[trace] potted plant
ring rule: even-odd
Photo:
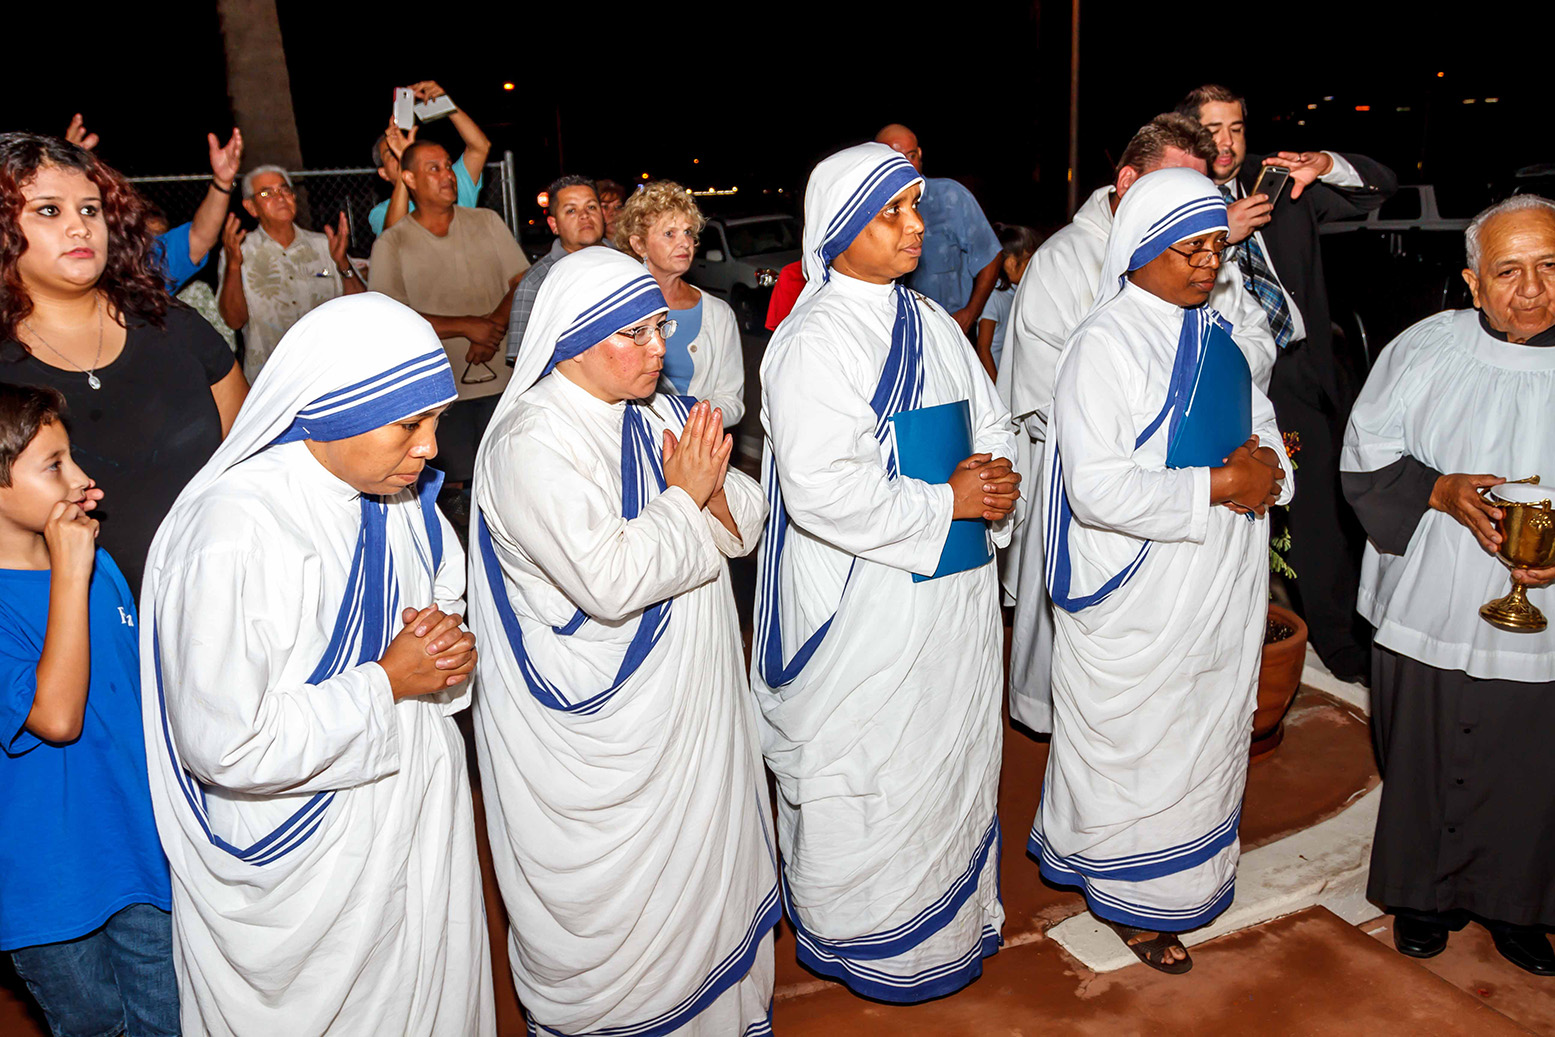
[[[1293,612],[1270,601],[1268,609],[1252,732],[1251,755],[1255,760],[1272,753],[1282,741],[1284,718],[1299,686],[1304,663],[1308,631],[1305,622]],[[1292,543],[1288,526],[1282,522],[1271,538],[1269,555],[1271,572],[1287,579],[1297,578],[1285,557]],[[1298,433],[1288,432],[1284,434],[1286,454],[1293,459],[1300,448]]]

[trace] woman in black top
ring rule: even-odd
[[[64,394],[77,461],[104,491],[99,542],[113,557],[137,593],[151,539],[180,490],[218,447],[247,393],[247,384],[224,342],[199,315],[170,300],[154,260],[144,204],[123,177],[85,150],[55,138],[13,132],[0,135],[0,382],[51,386]]]

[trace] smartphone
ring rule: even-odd
[[[433,121],[451,114],[457,108],[446,93],[428,101],[415,103],[414,114],[419,121],[424,123]]]
[[[414,93],[408,88],[396,88],[394,97],[393,114],[394,121],[401,131],[407,131],[411,129],[414,123]]]
[[[1270,165],[1261,167],[1250,195],[1265,194],[1271,204],[1276,202],[1290,175],[1290,169],[1286,167]]]

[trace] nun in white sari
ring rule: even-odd
[[[1290,497],[1289,465],[1271,407],[1217,312],[1206,306],[1227,224],[1225,203],[1210,181],[1195,171],[1165,168],[1137,180],[1116,211],[1098,303],[1071,336],[1058,366],[1042,493],[1048,587],[1054,604],[1053,731],[1044,791],[1028,847],[1051,882],[1082,887],[1093,913],[1120,928],[1141,959],[1162,971],[1185,972],[1190,961],[1172,933],[1202,926],[1231,901],[1238,853],[1237,831],[1267,603],[1267,504]]]
[[[463,742],[450,715],[467,706],[473,638],[455,626],[464,588],[464,553],[434,503],[441,475],[424,465],[435,454],[435,417],[457,396],[452,372],[432,327],[406,307],[375,293],[327,302],[294,325],[270,359],[222,446],[182,493],[152,542],[141,599],[143,703],[152,804],[172,873],[174,942],[184,1033],[259,1037],[319,1035],[490,1035],[495,1025],[487,938]]]
[[[752,550],[767,512],[759,486],[738,472],[707,465],[692,479],[683,459],[716,443],[724,466],[731,446],[711,405],[655,392],[664,351],[666,301],[642,265],[611,249],[586,249],[558,261],[540,291],[508,385],[480,448],[475,468],[470,615],[482,643],[475,711],[477,745],[495,868],[510,921],[510,966],[533,1032],[573,1035],[752,1035],[769,1033],[773,982],[772,929],[780,916],[768,801],[727,560]]]
[[[762,366],[765,485],[773,512],[763,547],[751,681],[764,715],[763,748],[779,788],[779,831],[787,904],[801,963],[876,999],[908,1003],[951,993],[980,975],[982,959],[998,950],[1004,914],[998,891],[999,831],[995,808],[1001,754],[1002,632],[997,574],[992,563],[922,581],[937,570],[953,517],[994,518],[994,540],[1003,545],[1015,493],[1008,414],[957,325],[940,307],[890,279],[914,266],[923,224],[914,211],[922,178],[890,147],[871,143],[841,151],[818,164],[806,188],[805,291],[770,343]],[[987,464],[998,498],[977,496],[968,512],[958,489],[900,475],[891,417],[916,408],[967,401],[972,451],[1000,458]],[[854,266],[855,243],[877,270],[866,280]],[[971,474],[974,496],[985,489],[967,458],[951,480]]]

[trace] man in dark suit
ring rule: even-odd
[[[1358,571],[1359,529],[1342,503],[1337,466],[1339,444],[1357,388],[1337,361],[1319,245],[1319,227],[1326,222],[1360,215],[1380,207],[1398,188],[1392,171],[1367,157],[1325,151],[1247,155],[1244,99],[1224,87],[1208,85],[1190,92],[1176,110],[1198,119],[1216,138],[1218,153],[1210,174],[1230,202],[1230,240],[1241,243],[1237,251],[1245,288],[1262,304],[1279,347],[1269,392],[1282,431],[1300,434],[1298,489],[1290,508],[1291,549],[1288,558],[1299,577],[1291,591],[1309,627],[1310,641],[1331,671],[1346,680],[1369,680],[1369,632],[1355,610]],[[1266,196],[1251,193],[1261,167],[1276,164],[1291,169],[1290,184],[1271,206]]]

